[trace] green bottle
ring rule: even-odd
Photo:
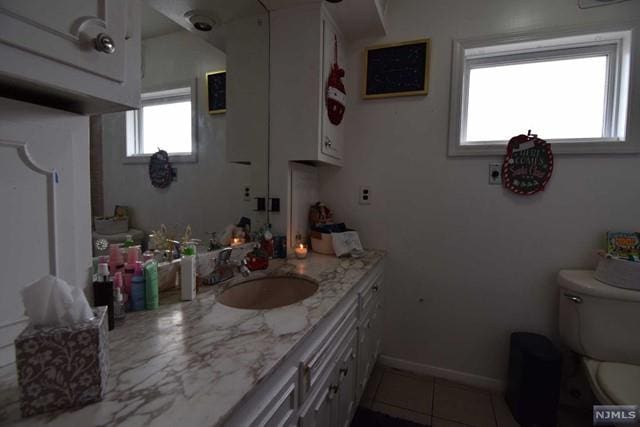
[[[153,310],[158,308],[159,304],[158,274],[158,267],[157,262],[153,260],[149,260],[144,265],[145,289],[145,308],[148,310]]]

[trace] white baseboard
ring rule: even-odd
[[[497,379],[477,375],[429,365],[409,361],[389,356],[383,354],[378,358],[381,365],[420,374],[432,376],[445,379],[463,384],[497,392],[503,392],[506,387],[505,382]]]

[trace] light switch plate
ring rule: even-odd
[[[489,184],[492,185],[501,185],[502,183],[502,165],[498,163],[493,163],[489,164]]]

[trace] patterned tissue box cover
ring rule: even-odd
[[[30,325],[16,338],[15,344],[21,412],[23,417],[56,410],[79,407],[103,399],[106,390],[109,366],[108,351],[108,336],[107,307],[94,307],[95,317],[89,321],[70,326],[60,327],[34,327]]]

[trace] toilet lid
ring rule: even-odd
[[[626,405],[640,405],[640,366],[620,363],[607,362],[603,362],[598,365],[597,378],[598,384],[602,390],[615,404]]]

